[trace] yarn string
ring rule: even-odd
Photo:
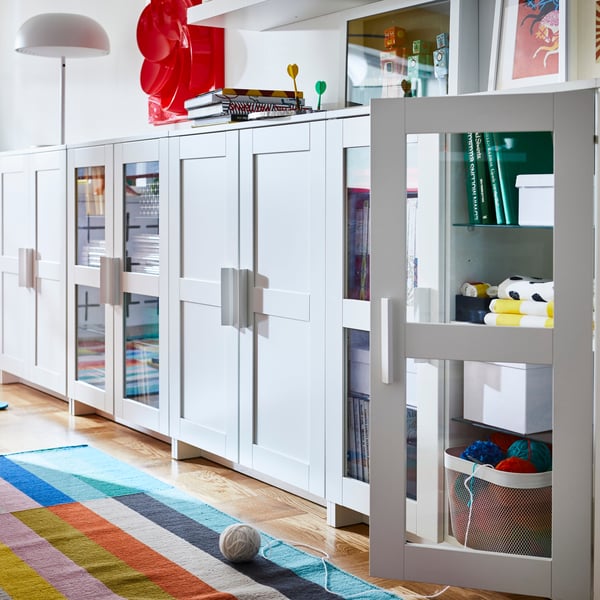
[[[334,593],[336,592],[329,587],[329,573],[327,560],[330,559],[330,555],[325,551],[305,543],[281,539],[273,539],[261,548],[260,553],[263,558],[268,558],[267,554],[273,547],[279,544],[287,544],[291,546],[309,549],[321,555],[320,557],[314,557],[319,559],[323,566],[324,574],[324,582],[323,587],[327,592]],[[409,594],[403,593],[407,597],[428,600],[436,598],[448,590],[450,586],[449,585],[431,595]],[[364,591],[349,596],[345,596],[346,600],[350,600],[353,598],[367,598],[371,592],[369,591],[366,596]],[[373,590],[373,593],[379,594],[381,590]]]
[[[468,517],[463,545],[465,547],[467,547],[467,542],[472,518],[474,494],[473,487],[473,481],[475,476],[479,469],[484,467],[494,469],[493,465],[487,464],[477,464],[473,463],[472,473],[464,480],[463,484],[467,491],[469,495],[469,499],[467,503],[469,510]]]

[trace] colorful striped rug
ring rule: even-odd
[[[218,545],[220,532],[236,519],[88,445],[0,455],[0,600],[50,600],[67,598],[77,600],[127,599],[278,600],[285,598],[300,600],[344,599],[397,600],[397,596],[351,575],[300,549],[262,534],[262,550],[251,562],[232,564],[221,555]]]

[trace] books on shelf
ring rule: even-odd
[[[369,300],[369,289],[370,285],[369,278],[369,215],[370,189],[349,187],[347,194],[347,234],[348,238],[347,249],[347,295],[348,299]]]
[[[263,102],[278,103],[285,103],[286,100],[298,100],[304,105],[304,98],[302,90],[297,92],[290,90],[264,90],[244,88],[220,88],[220,89],[209,91],[184,101],[184,107],[189,111],[190,109],[217,103],[227,101],[254,101],[259,99]]]
[[[369,397],[361,394],[351,393],[347,399],[348,430],[347,441],[347,475],[352,478],[367,482],[369,481]]]
[[[516,176],[523,174],[547,174],[553,172],[553,146],[551,132],[471,132],[463,134],[466,180],[468,218],[470,224],[497,224],[518,225],[518,190],[516,186]]]

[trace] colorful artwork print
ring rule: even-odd
[[[559,74],[559,49],[560,39],[559,0],[519,0],[512,78],[517,79],[548,75]]]

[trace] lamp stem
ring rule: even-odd
[[[65,93],[66,87],[65,83],[66,75],[66,61],[64,56],[62,56],[61,59],[60,86],[60,144],[64,146],[65,140]]]

